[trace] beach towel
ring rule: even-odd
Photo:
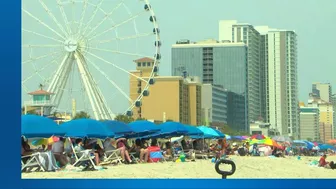
[[[41,164],[46,171],[54,171],[60,168],[57,165],[56,160],[54,156],[51,151],[47,151],[49,152],[44,152],[39,154],[39,160]]]
[[[318,167],[319,161],[315,160],[311,162],[310,161],[309,166],[314,167]]]

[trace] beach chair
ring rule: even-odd
[[[72,157],[74,161],[75,162],[71,164],[74,166],[78,166],[84,163],[88,163],[92,165],[94,169],[97,169],[93,160],[95,157],[96,156],[92,155],[92,150],[88,149],[80,151],[76,151],[74,147],[71,142],[71,148],[73,155]],[[70,138],[69,140],[71,141]]]
[[[193,151],[195,152],[195,157],[198,159],[202,159],[206,160],[213,155],[210,153],[208,153],[204,151],[198,150]]]
[[[104,162],[103,160],[102,164],[109,164],[113,162],[117,162],[117,164],[122,163],[122,159],[119,153],[119,151],[117,148],[116,150],[112,150],[106,151],[104,153]]]
[[[95,157],[96,156],[92,155],[92,150],[82,150],[84,151],[76,152],[74,150],[74,152],[73,156],[74,154],[75,162],[71,165],[76,166],[81,165],[83,163],[88,163],[86,162],[90,163],[96,170],[95,162],[94,164],[93,160]]]
[[[151,146],[147,148],[149,152],[149,157],[148,161],[152,163],[155,162],[166,162],[166,160],[164,156],[163,157],[163,153],[160,148],[161,147],[155,146]]]
[[[26,156],[22,156],[21,159],[21,167],[22,165],[21,171],[24,172],[31,172],[35,167],[36,169],[36,171],[41,171],[45,172],[45,169],[41,163],[39,159],[39,157],[40,153],[34,153],[34,154]],[[27,158],[29,159],[24,163],[23,159],[24,159]]]

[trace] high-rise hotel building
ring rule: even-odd
[[[248,84],[248,95],[249,117],[251,122],[262,119],[264,121],[270,123],[270,127],[279,131],[280,135],[288,135],[299,139],[299,117],[298,94],[297,65],[297,36],[294,31],[271,29],[266,26],[255,26],[245,23],[239,23],[235,20],[223,20],[219,22],[219,40],[232,43],[241,42],[245,43],[248,48],[247,60]]]
[[[249,118],[251,122],[256,121],[261,119],[265,119],[264,115],[265,110],[263,105],[264,101],[262,95],[263,97],[263,85],[262,80],[264,73],[263,68],[261,64],[260,47],[261,43],[260,38],[260,34],[252,25],[244,23],[239,23],[235,20],[223,20],[219,22],[219,42],[245,43],[248,47],[247,58],[248,64],[247,62],[248,86],[248,96]]]
[[[219,85],[233,94],[228,96],[229,102],[235,102],[235,106],[227,109],[228,116],[227,117],[227,121],[233,129],[243,131],[249,131],[248,102],[249,91],[247,82],[249,80],[247,72],[247,46],[243,43],[227,43],[214,40],[209,40],[198,42],[191,42],[188,40],[183,41],[179,41],[172,46],[172,75],[176,76],[180,76],[185,73],[192,76],[198,76],[201,80],[203,84]],[[232,113],[232,117],[228,115]]]
[[[261,41],[265,42],[261,44],[262,54],[264,57],[264,62],[265,78],[266,110],[266,119],[271,125],[271,127],[278,129],[281,135],[288,135],[298,139],[300,131],[299,120],[298,81],[297,70],[297,34],[293,31],[285,30],[271,29],[266,26],[256,27],[261,36]]]

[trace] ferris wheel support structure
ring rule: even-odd
[[[89,104],[90,108],[85,111],[92,111],[92,117],[97,120],[113,120],[118,112],[129,116],[133,116],[133,109],[141,107],[143,97],[149,95],[149,87],[155,83],[154,78],[157,74],[161,57],[160,50],[161,45],[160,32],[154,12],[148,0],[139,0],[141,7],[135,7],[133,0],[120,0],[111,6],[106,6],[112,2],[101,0],[95,2],[88,0],[77,0],[65,1],[57,0],[51,1],[35,0],[47,14],[49,19],[35,15],[36,6],[32,6],[30,10],[23,6],[22,11],[30,22],[22,25],[22,32],[29,37],[23,37],[22,48],[27,60],[22,61],[23,71],[27,74],[22,81],[22,86],[25,92],[31,92],[27,87],[30,79],[32,87],[36,82],[36,78],[48,87],[48,92],[54,93],[50,100],[45,100],[53,111],[57,111],[63,106],[71,107],[71,102],[64,103],[64,96],[68,95],[68,101],[77,98],[82,98],[84,108]],[[145,79],[130,70],[130,66],[122,62],[128,62],[134,64],[135,59],[147,58],[146,66],[151,65],[151,69]],[[137,86],[135,93],[132,87],[128,93],[125,83],[126,79],[134,78],[145,83],[141,86]],[[147,47],[153,48],[154,54],[147,54]],[[146,14],[150,17],[144,17],[151,23],[146,25],[143,18]],[[135,45],[125,48],[131,41],[135,41]],[[80,90],[76,91],[71,88],[80,85]],[[122,97],[120,99],[110,102],[112,98]],[[102,7],[113,8],[107,12]],[[140,20],[142,24],[136,25],[136,19]],[[24,104],[34,104],[34,99]],[[79,92],[79,96],[73,95],[73,92]],[[31,0],[27,0],[27,5],[31,5]],[[79,75],[79,79],[75,80],[74,77]],[[26,25],[33,29],[25,29]],[[126,108],[121,109],[119,103]],[[137,47],[140,42],[142,47]],[[126,16],[122,20],[121,16]],[[36,26],[32,22],[37,22]],[[139,28],[143,30],[141,33]]]

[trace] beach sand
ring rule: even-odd
[[[174,162],[157,163],[129,165],[107,166],[106,170],[79,172],[68,171],[50,172],[43,172],[23,173],[22,178],[73,178],[101,178],[105,179],[114,178],[213,178],[220,179],[221,175],[217,174],[215,170],[215,164],[208,160],[198,160],[195,162],[172,163]],[[328,169],[310,166],[309,163],[313,160],[318,160],[320,157],[301,157],[301,161],[294,157],[279,158],[261,157],[249,157],[229,156],[236,163],[236,171],[234,175],[228,177],[228,179],[233,178],[336,178],[336,170],[332,170]],[[336,161],[336,156],[329,156],[326,161]]]

